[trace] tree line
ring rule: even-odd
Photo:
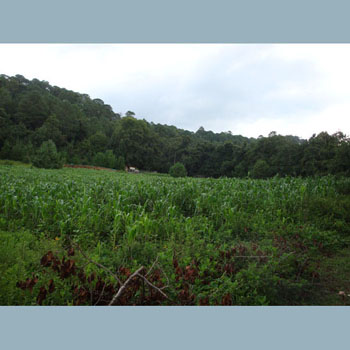
[[[73,164],[84,164],[123,169],[125,165],[138,167],[143,170],[167,173],[174,164],[183,163],[189,176],[216,177],[220,176],[265,178],[277,175],[306,176],[334,174],[350,176],[350,139],[340,131],[330,136],[326,131],[305,140],[295,136],[282,136],[272,131],[268,137],[249,138],[227,132],[215,133],[201,127],[195,132],[180,129],[174,126],[157,124],[136,118],[134,113],[129,111],[124,114],[114,112],[110,105],[106,104],[100,99],[92,99],[86,94],[82,94],[54,86],[45,81],[29,80],[20,75],[12,76],[0,75],[0,158],[6,159],[38,163],[38,156],[54,145],[62,162]]]

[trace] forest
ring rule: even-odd
[[[98,99],[91,99],[88,95],[67,90],[37,79],[29,80],[20,75],[12,76],[0,75],[0,158],[28,163],[32,162],[45,141],[52,140],[63,163],[101,166],[114,169],[124,169],[125,165],[133,166],[145,171],[167,173],[172,165],[179,162],[184,164],[188,175],[194,177],[236,177],[267,178],[275,176],[311,176],[332,174],[343,176],[350,176],[350,139],[340,131],[332,135],[322,132],[306,140],[291,135],[283,136],[272,130],[267,137],[249,138],[229,132],[214,133],[201,127],[195,132],[180,129],[175,126],[157,124],[136,118],[135,113],[129,110],[124,114],[114,112],[111,106]]]

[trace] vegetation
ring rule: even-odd
[[[62,168],[63,164],[62,160],[60,156],[57,152],[56,146],[52,140],[48,140],[43,142],[37,153],[33,159],[33,165],[39,168],[56,169]]]
[[[178,163],[175,164],[170,168],[169,173],[172,177],[184,177],[188,174],[187,173],[186,169],[183,164],[178,162]]]
[[[107,305],[124,283],[124,291],[116,301],[116,305],[312,305],[349,304],[350,286],[348,282],[350,230],[350,178],[329,176],[311,178],[275,177],[267,179],[235,179],[173,178],[165,175],[145,174],[134,175],[125,173],[69,168],[50,170],[0,164],[0,304],[5,305]],[[138,271],[134,278],[128,279]]]
[[[44,141],[53,140],[60,156],[68,164],[91,165],[122,169],[127,165],[146,171],[156,171],[162,173],[169,173],[169,168],[178,161],[184,165],[189,176],[208,177],[245,177],[264,178],[276,176],[308,176],[334,174],[345,176],[350,176],[350,141],[341,131],[331,136],[324,132],[313,136],[308,140],[302,140],[295,136],[281,136],[272,131],[268,137],[248,138],[228,132],[216,133],[199,128],[197,132],[182,130],[172,126],[150,123],[144,120],[138,120],[130,110],[123,115],[115,112],[100,99],[92,99],[87,95],[52,86],[48,82],[35,79],[30,81],[19,75],[12,77],[0,74],[0,158],[18,161],[33,163],[39,148]]]
[[[248,138],[227,132],[216,134],[201,127],[194,133],[171,126],[150,123],[136,118],[132,110],[120,115],[101,100],[51,85],[47,82],[34,79],[30,81],[19,75],[12,77],[0,74],[0,305],[223,305],[348,305],[350,298],[349,271],[350,215],[350,139],[340,131],[333,135],[323,132],[306,140],[293,136],[282,136],[272,131],[268,137]],[[140,168],[144,173],[136,175],[110,169],[124,170],[125,166]]]

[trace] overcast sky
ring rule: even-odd
[[[350,45],[323,44],[319,45],[271,44],[127,44],[0,44],[0,74],[13,75],[20,74],[29,79],[36,78],[81,93],[87,93],[92,98],[100,98],[117,112],[135,111],[137,118],[143,118],[150,122],[166,124],[193,131],[200,127],[217,132],[226,131],[250,137],[266,136],[271,130],[283,135],[290,134],[308,138],[314,133],[325,131],[332,133],[340,131],[350,135]]]

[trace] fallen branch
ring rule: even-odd
[[[166,274],[159,263],[158,262],[158,255],[156,259],[153,263],[151,267],[146,274],[145,277],[147,277],[153,269],[156,264],[161,271],[165,277],[167,281],[168,284],[167,285],[160,288],[160,290],[167,288],[170,283],[169,280],[168,276]]]
[[[155,260],[150,268],[146,274],[145,277],[147,277],[153,269],[155,265],[156,265],[158,260],[158,255],[156,259],[157,260]]]
[[[115,305],[119,298],[120,297],[127,286],[132,280],[135,276],[140,278],[147,284],[152,288],[159,292],[159,293],[167,299],[168,299],[168,296],[159,288],[153,284],[143,275],[141,273],[145,268],[142,266],[132,274],[129,277],[124,284],[120,287],[118,291],[112,299],[110,303],[109,302],[109,306]]]
[[[118,291],[114,296],[109,304],[109,306],[114,305],[117,301],[118,299],[121,295],[127,286],[131,281],[133,278],[140,274],[141,271],[144,270],[144,267],[142,266],[132,274],[129,277],[125,282],[126,283],[122,284]]]
[[[99,301],[100,301],[105,289],[106,285],[106,283],[104,283],[103,288],[100,294],[98,299],[94,305],[95,307],[97,305]]]
[[[92,263],[101,268],[113,276],[119,284],[120,286],[117,293],[114,296],[109,304],[109,306],[116,304],[116,303],[122,294],[125,289],[134,277],[139,277],[152,288],[159,292],[163,296],[168,299],[168,296],[159,288],[153,284],[146,278],[150,273],[154,267],[157,263],[158,258],[156,259],[145,276],[140,273],[146,268],[142,266],[129,276],[127,280],[123,284],[118,276],[106,267],[100,263],[96,262],[87,256],[83,251],[78,244],[74,243],[69,237],[72,245],[76,247],[86,260]],[[103,293],[104,288],[96,304],[95,305],[99,302]],[[162,287],[163,289],[167,287]]]
[[[154,285],[148,280],[147,279],[146,277],[141,274],[136,274],[145,281],[148,285],[156,290],[161,294],[167,299],[168,299],[168,297],[161,289]]]

